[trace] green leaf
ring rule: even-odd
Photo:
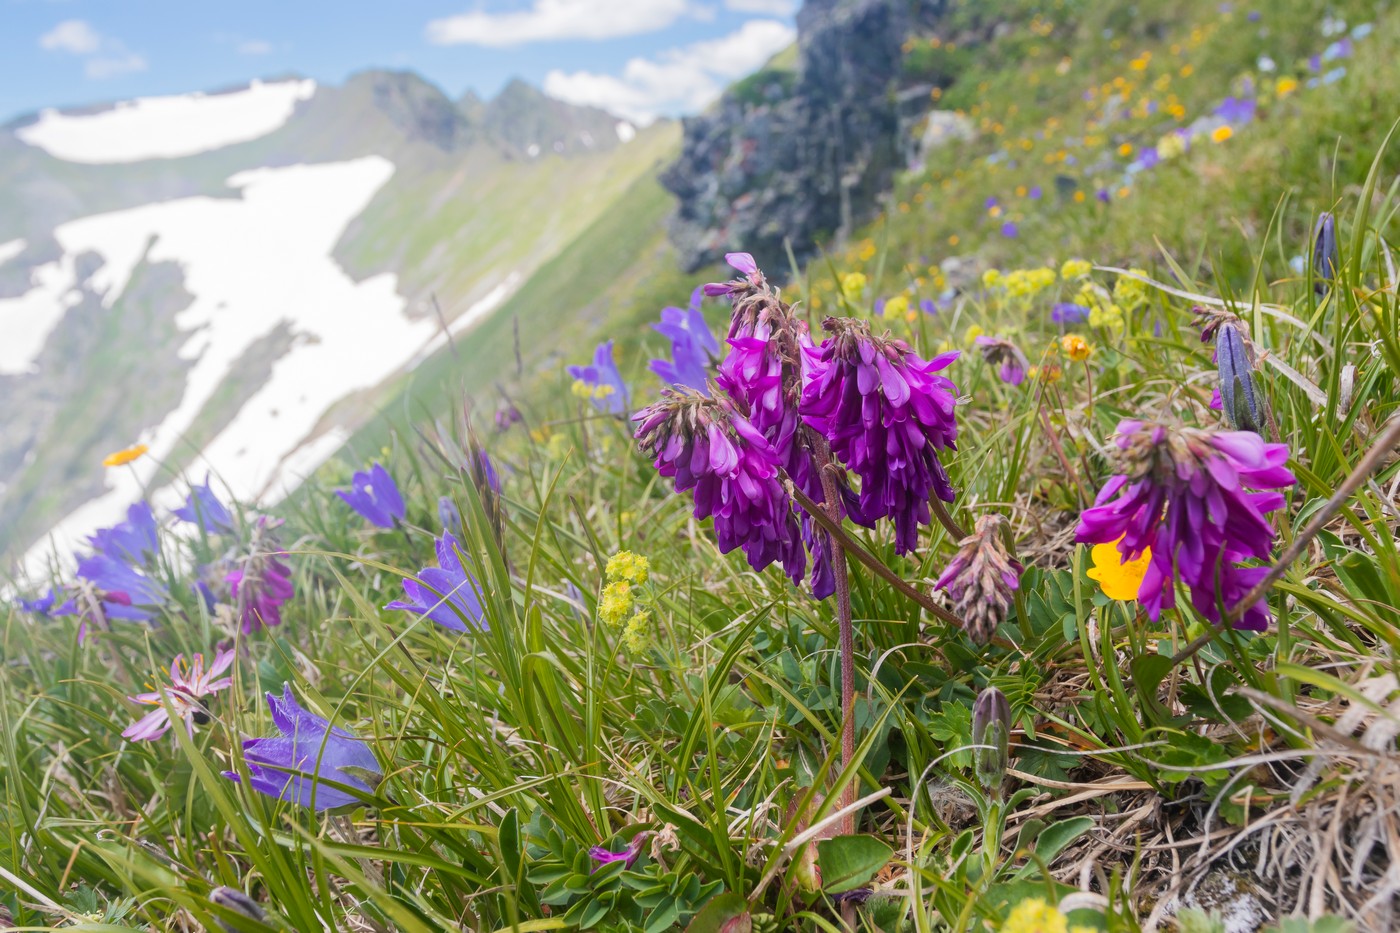
[[[1038,870],[1039,864],[1049,864],[1057,855],[1094,825],[1094,819],[1087,816],[1080,816],[1050,825],[1038,834],[1035,844],[1035,859],[1022,868],[1016,877],[1021,877]]]
[[[686,927],[685,933],[750,933],[752,924],[747,901],[742,895],[731,892],[716,896],[707,902]]]
[[[865,885],[890,860],[894,850],[883,841],[869,835],[847,835],[818,841],[818,863],[821,873],[824,891],[829,894],[843,893]]]

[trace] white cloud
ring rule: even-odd
[[[102,44],[102,36],[87,22],[78,18],[61,22],[39,38],[39,44],[42,49],[49,51],[62,51],[80,55],[89,54],[98,51]]]
[[[596,40],[649,33],[666,28],[684,15],[696,13],[690,0],[533,0],[528,10],[505,12],[472,11],[429,22],[425,30],[428,41],[438,45],[467,44],[491,47],[508,47],[532,42],[562,40]]]
[[[258,56],[270,54],[273,50],[273,46],[269,41],[254,39],[240,42],[236,47],[236,51],[241,55]]]
[[[763,15],[784,17],[793,15],[798,5],[797,0],[724,0],[724,6],[730,11]]]
[[[544,92],[561,100],[600,107],[644,125],[662,114],[698,112],[718,97],[726,84],[753,71],[796,39],[796,32],[790,25],[770,20],[753,20],[727,36],[665,51],[654,59],[634,58],[625,63],[621,77],[584,71],[569,73],[554,69],[545,76]]]
[[[93,79],[102,80],[126,74],[146,71],[149,67],[146,59],[140,54],[123,51],[115,55],[91,58],[86,61],[84,69],[86,76]]]
[[[130,51],[120,40],[102,35],[85,20],[74,19],[61,22],[38,39],[40,47],[48,51],[60,51],[84,57],[84,71],[88,78],[101,80],[121,75],[148,70],[148,64],[143,55]]]

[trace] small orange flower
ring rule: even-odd
[[[1214,143],[1220,143],[1230,139],[1233,135],[1233,129],[1227,125],[1223,125],[1213,130],[1210,137]]]
[[[1124,561],[1117,542],[1095,545],[1090,552],[1094,566],[1086,572],[1087,576],[1099,583],[1101,590],[1111,599],[1124,602],[1136,600],[1151,558],[1150,548],[1146,549],[1136,560]]]
[[[1066,334],[1061,340],[1061,346],[1070,359],[1076,362],[1082,362],[1088,359],[1092,351],[1091,347],[1084,337],[1076,334]]]
[[[128,464],[138,459],[149,451],[148,445],[138,444],[110,454],[103,459],[102,464],[107,467],[113,467]]]

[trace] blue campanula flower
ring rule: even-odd
[[[205,532],[225,534],[233,531],[233,518],[227,507],[221,503],[209,485],[209,479],[207,475],[204,483],[192,485],[184,506],[173,510],[173,514],[182,521],[197,525]]]
[[[386,610],[417,612],[452,631],[467,631],[469,626],[484,630],[487,626],[480,598],[480,583],[464,567],[458,555],[458,543],[449,530],[434,542],[439,566],[422,569],[417,578],[405,578],[403,585],[407,599],[394,601],[384,606]]]
[[[405,516],[405,506],[397,485],[384,467],[378,463],[374,463],[369,471],[356,472],[353,476],[351,488],[347,490],[336,490],[336,494],[363,517],[378,527],[391,528]]]
[[[16,602],[22,611],[41,616],[49,616],[57,599],[57,590],[51,585],[46,594],[31,600],[20,599]]]
[[[112,527],[98,530],[87,539],[95,550],[115,560],[138,566],[148,566],[159,550],[156,518],[149,503],[142,501],[133,504],[129,507],[126,520]]]
[[[1054,304],[1052,308],[1052,319],[1055,323],[1064,324],[1076,324],[1087,320],[1090,314],[1090,309],[1084,305],[1068,302],[1060,302]]]
[[[707,384],[712,361],[719,357],[718,342],[708,327],[700,310],[700,300],[703,296],[703,287],[695,290],[688,309],[669,307],[663,309],[661,323],[653,325],[654,329],[670,339],[672,344],[671,360],[658,358],[651,361],[648,367],[668,384],[687,387],[708,395]]]
[[[266,694],[273,721],[281,735],[243,740],[243,751],[251,786],[261,793],[320,811],[359,803],[357,795],[322,782],[330,781],[356,788],[367,794],[372,794],[382,778],[382,768],[367,743],[349,731],[333,726],[325,719],[303,708],[297,703],[289,684],[284,684],[284,695]],[[240,783],[242,778],[237,771],[224,771],[224,776]]]
[[[626,386],[616,365],[613,352],[614,341],[608,340],[597,346],[592,364],[585,366],[570,365],[566,370],[575,380],[573,388],[574,394],[589,399],[595,408],[609,414],[624,414],[628,408],[628,394]]]

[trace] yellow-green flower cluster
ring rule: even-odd
[[[624,581],[634,584],[642,584],[647,581],[649,574],[649,558],[637,555],[632,552],[624,550],[617,553],[610,558],[606,566],[606,575],[609,581]]]
[[[898,294],[886,300],[883,310],[883,317],[891,319],[903,318],[909,311],[909,300],[907,296],[903,294]]]
[[[1055,271],[1047,266],[1038,268],[1013,270],[1004,276],[1004,285],[1009,296],[1016,298],[1030,298],[1054,284],[1056,280]]]
[[[1063,262],[1060,272],[1061,277],[1066,280],[1077,279],[1087,277],[1092,269],[1092,265],[1089,261],[1081,259],[1070,259]]]
[[[573,382],[571,389],[573,395],[582,399],[601,399],[613,394],[615,390],[613,386],[605,384],[600,384],[596,386],[591,386],[586,382],[580,379]]]
[[[1001,933],[1091,933],[1092,928],[1078,925],[1070,927],[1066,915],[1043,899],[1039,898],[1028,898],[1019,902],[1011,911],[1001,929]]]
[[[840,281],[842,293],[847,301],[854,301],[859,299],[867,284],[866,276],[859,272],[851,272],[843,275]]]
[[[636,654],[643,652],[652,641],[651,612],[638,609],[634,587],[645,583],[649,577],[649,559],[624,550],[615,554],[608,560],[605,570],[607,581],[598,604],[598,615],[601,621],[613,629],[623,627],[622,642],[629,652]]]
[[[1147,287],[1146,283],[1132,276],[1146,277],[1146,271],[1138,268],[1129,269],[1131,276],[1127,275],[1120,276],[1115,283],[1113,293],[1115,301],[1131,310],[1146,302],[1147,298]]]
[[[1076,295],[1076,302],[1089,308],[1088,322],[1091,327],[1121,330],[1125,325],[1124,313],[1121,307],[1110,299],[1106,291],[1086,282]]]

